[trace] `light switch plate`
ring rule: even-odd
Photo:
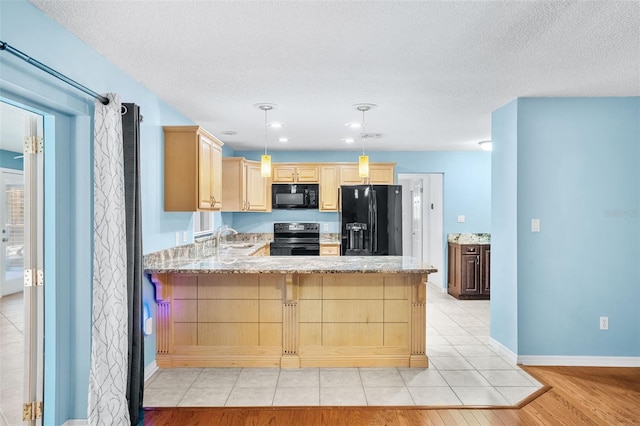
[[[183,231],[183,240],[182,238],[183,243],[186,243],[187,241],[187,231]]]
[[[540,232],[540,219],[532,219],[531,222],[531,232]]]
[[[177,247],[180,243],[180,232],[176,232],[175,237],[175,243]]]
[[[465,221],[465,216],[463,215],[458,215],[457,218],[457,222],[460,223],[464,223]]]

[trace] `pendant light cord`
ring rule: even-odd
[[[267,149],[268,131],[268,126],[267,115],[268,109],[266,108],[264,109],[265,115],[265,142],[264,146],[265,150],[265,155],[267,155]]]
[[[364,138],[365,132],[365,111],[366,110],[362,109],[362,116],[363,114],[362,123],[362,131],[361,135],[362,145],[362,155],[365,155],[364,141],[365,137]]]

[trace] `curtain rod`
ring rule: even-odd
[[[0,40],[0,51],[6,51],[14,55],[45,72],[57,78],[83,92],[99,100],[104,105],[109,104],[109,99],[93,91],[40,62],[34,59],[22,52],[9,45],[9,44]]]

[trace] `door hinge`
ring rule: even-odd
[[[42,269],[24,269],[24,287],[39,286],[43,286],[44,282],[44,275]]]
[[[37,154],[43,152],[43,138],[35,136],[26,136],[24,142],[24,154]]]
[[[23,404],[23,413],[22,420],[25,421],[40,419],[42,416],[42,401],[34,401],[32,402]]]

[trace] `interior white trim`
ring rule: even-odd
[[[605,356],[518,356],[518,363],[525,365],[550,366],[576,366],[599,367],[640,367],[640,357],[627,357]]]
[[[514,364],[519,364],[519,359],[516,353],[515,353],[499,342],[492,337],[490,337],[489,343],[491,347],[495,349],[502,357],[507,359]]]
[[[158,367],[155,359],[149,365],[145,367],[144,373],[144,377],[145,383],[158,369]]]

